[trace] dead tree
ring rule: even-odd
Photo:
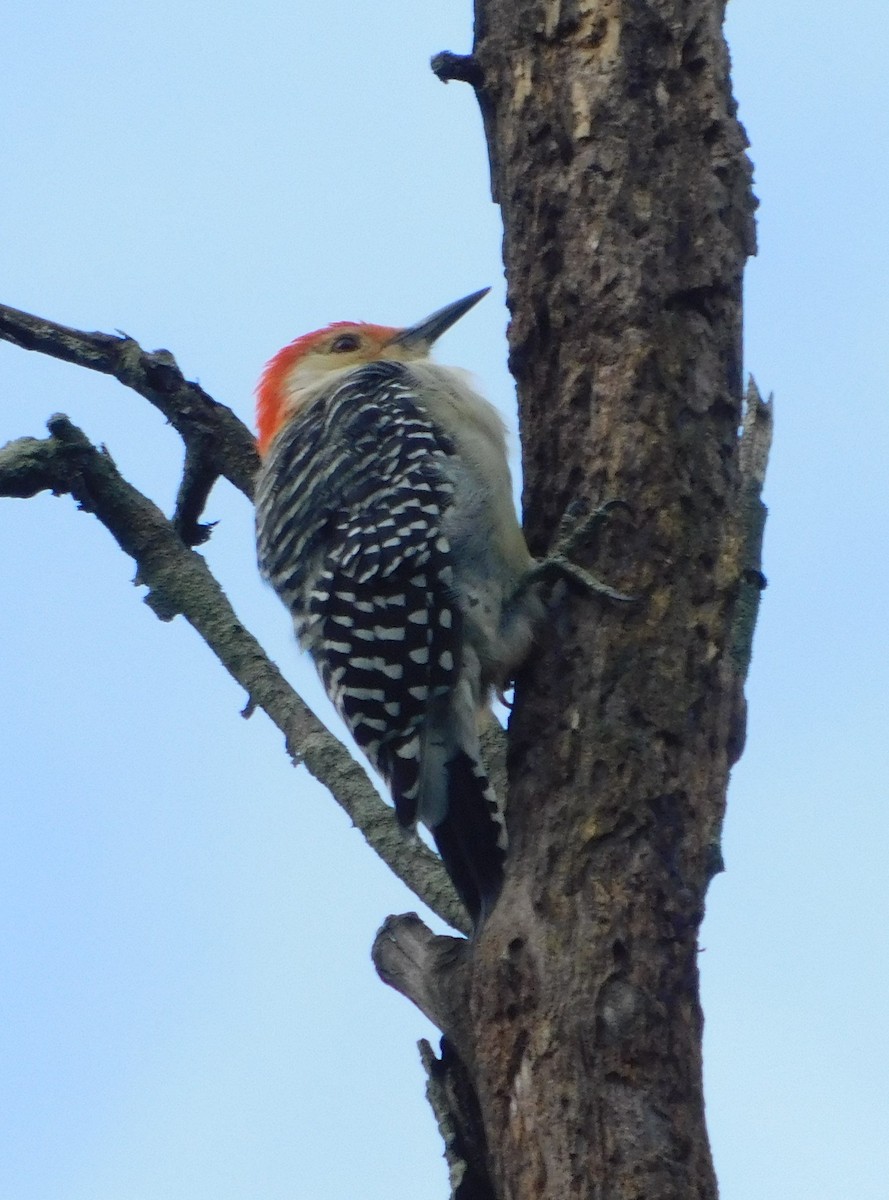
[[[488,142],[494,200],[502,209],[508,290],[510,365],[518,387],[524,462],[525,520],[532,551],[542,556],[554,542],[561,517],[618,498],[626,507],[600,530],[583,563],[641,600],[630,610],[567,593],[558,598],[531,662],[518,681],[508,740],[510,856],[502,900],[476,940],[434,936],[413,914],[387,920],[373,948],[379,974],[429,1015],[444,1034],[440,1058],[424,1045],[430,1097],[444,1135],[457,1200],[708,1199],[717,1195],[702,1110],[697,938],[708,883],[720,866],[720,835],[728,776],[745,738],[743,689],[760,591],[761,492],[772,416],[752,385],[742,394],[740,281],[754,238],[750,170],[729,84],[722,4],[708,0],[476,0],[476,42],[471,56],[439,55],[432,66],[441,79],[467,82],[477,94]],[[103,522],[130,556],[160,618],[183,614],[285,736],[289,753],[326,784],[393,870],[455,929],[466,930],[465,918],[434,854],[405,843],[365,775],[297,697],[239,621],[196,548],[209,534],[199,520],[210,490],[220,476],[251,497],[256,458],[252,438],[234,415],[181,375],[169,352],[145,353],[128,337],[77,332],[8,308],[0,311],[0,337],[114,376],[162,410],[185,440],[186,460],[176,511],[169,521],[65,416],[51,418],[48,439],[22,438],[0,450],[0,495],[26,497],[45,489],[69,493]]]

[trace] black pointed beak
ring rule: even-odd
[[[486,287],[444,307],[414,325],[402,330],[391,339],[389,345],[399,345],[409,348],[429,348],[447,330],[454,324],[488,293],[491,289]]]

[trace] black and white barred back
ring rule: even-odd
[[[277,437],[264,464],[256,490],[259,568],[292,613],[299,642],[311,653],[326,690],[361,748],[389,785],[399,822],[409,828],[419,818],[430,827],[448,871],[474,919],[492,904],[500,884],[505,844],[503,817],[478,755],[472,688],[461,682],[463,619],[457,600],[451,547],[442,527],[443,516],[454,500],[452,441],[415,402],[410,370],[396,362],[378,362],[348,372],[337,386],[310,403]]]

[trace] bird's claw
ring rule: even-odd
[[[592,541],[601,528],[617,509],[632,515],[631,505],[619,498],[610,499],[597,506],[592,512],[587,511],[588,506],[586,501],[578,498],[569,503],[561,519],[556,538],[556,554],[569,559],[573,552],[585,543]]]
[[[579,589],[619,604],[632,604],[640,600],[638,596],[622,592],[605,583],[560,553],[539,561],[529,573],[528,583],[563,581]]]
[[[573,556],[580,547],[595,541],[602,526],[618,509],[632,516],[631,505],[619,498],[610,499],[597,506],[592,512],[588,511],[588,502],[578,498],[569,503],[561,519],[557,533],[555,552],[539,562],[532,572],[537,579],[554,581],[560,579],[589,594],[596,595],[616,603],[629,604],[636,602],[638,597],[620,591],[606,584],[574,562]]]

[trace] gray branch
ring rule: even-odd
[[[430,66],[433,72],[441,82],[447,83],[452,81],[465,82],[476,88],[481,87],[483,80],[482,70],[477,61],[470,55],[459,55],[449,51],[443,51],[433,56],[430,62]]]
[[[148,400],[180,434],[186,446],[186,463],[174,521],[181,538],[191,546],[205,541],[209,530],[197,522],[213,484],[221,475],[251,499],[259,460],[254,439],[249,430],[230,409],[212,399],[198,384],[185,380],[172,354],[166,350],[147,352],[127,335],[80,331],[0,304],[0,338],[27,350],[36,351],[113,377]]]
[[[449,1039],[463,1055],[468,1051],[468,974],[473,943],[465,939],[436,935],[413,912],[399,916],[390,916],[378,932],[373,946],[372,957],[378,974],[384,982],[413,1002]]]
[[[453,927],[466,931],[468,921],[438,858],[420,842],[403,837],[389,808],[380,798],[363,770],[299,698],[253,636],[242,626],[222,589],[202,557],[185,544],[161,511],[121,476],[109,455],[93,446],[83,433],[65,417],[58,414],[49,421],[49,439],[21,438],[0,449],[0,496],[27,498],[45,490],[72,495],[81,508],[96,515],[137,565],[137,581],[149,588],[148,603],[161,619],[168,620],[180,613],[193,626],[249,697],[248,712],[261,707],[284,735],[288,753],[295,764],[302,763],[330,791],[380,857],[422,901]]]

